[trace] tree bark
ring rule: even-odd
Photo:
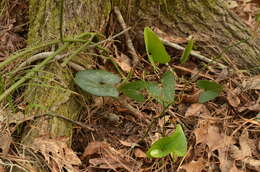
[[[97,32],[105,34],[114,23],[117,23],[113,14],[113,7],[118,6],[128,26],[131,26],[130,36],[134,40],[136,47],[144,47],[143,40],[143,28],[146,26],[154,26],[170,35],[177,37],[187,37],[192,34],[195,37],[198,50],[206,56],[212,58],[217,56],[223,52],[223,57],[231,59],[236,64],[240,67],[247,69],[252,69],[260,66],[260,40],[257,38],[253,39],[251,33],[235,14],[226,9],[222,2],[215,0],[206,0],[202,1],[186,0],[126,0],[65,0],[64,19],[64,35],[66,36],[79,34],[83,32],[90,31]],[[25,102],[28,104],[27,115],[32,115],[45,113],[51,110],[52,111],[74,120],[78,119],[80,106],[77,102],[75,96],[68,90],[73,88],[72,76],[69,67],[62,68],[59,63],[53,63],[42,69],[46,72],[38,72],[37,76],[31,80],[25,92]],[[29,14],[30,24],[28,36],[28,44],[33,45],[54,39],[59,39],[59,1],[55,0],[30,0],[30,10]],[[31,143],[34,138],[40,135],[47,134],[51,137],[66,136],[71,137],[72,131],[72,126],[65,122],[59,119],[46,120],[38,119],[33,123],[37,124],[37,128],[31,128],[22,141],[27,144]],[[240,41],[244,42],[233,46],[231,45]],[[80,62],[85,64],[84,60],[81,56]],[[119,26],[115,31],[121,31]],[[51,87],[44,87],[44,85],[51,85]]]

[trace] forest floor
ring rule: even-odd
[[[168,108],[164,116],[158,119],[145,137],[145,133],[153,118],[158,117],[163,109],[156,101],[149,99],[142,103],[138,103],[122,95],[119,100],[107,97],[93,97],[92,103],[88,104],[82,113],[81,123],[94,125],[95,132],[78,127],[74,128],[72,148],[68,148],[62,144],[60,139],[48,141],[53,145],[53,152],[58,151],[59,146],[71,156],[57,159],[55,165],[55,155],[53,155],[54,162],[46,157],[43,152],[38,161],[48,166],[53,171],[58,171],[59,167],[58,163],[63,164],[63,170],[68,171],[141,171],[185,171],[189,172],[212,171],[227,171],[234,172],[251,171],[256,172],[260,170],[260,75],[252,76],[248,71],[237,69],[235,63],[233,73],[225,69],[221,69],[217,66],[212,64],[206,64],[192,55],[188,62],[183,65],[179,64],[179,58],[183,52],[166,47],[171,56],[176,58],[168,64],[173,68],[176,75],[176,103]],[[0,62],[6,60],[10,54],[26,47],[26,36],[28,28],[28,5],[14,1],[9,4],[7,12],[0,22]],[[146,152],[154,141],[174,131],[176,124],[181,124],[188,140],[188,151],[184,157],[180,157],[175,160],[170,156],[158,159],[150,159],[146,157]],[[26,170],[28,167],[23,166],[27,160],[16,149],[21,146],[15,137],[10,132],[15,133],[8,121],[2,119],[1,114],[5,112],[0,110],[0,158],[0,172],[4,172],[16,167]],[[236,12],[251,30],[256,33],[259,25],[255,21],[255,14],[257,10],[257,1],[230,1],[229,7]],[[215,81],[223,86],[224,90],[216,99],[202,104],[198,102],[201,91],[196,85],[197,79],[205,79]],[[168,70],[167,66],[161,64],[159,73],[154,73],[153,67],[143,58],[136,67],[132,77],[134,80],[141,79],[152,81],[159,81],[162,74]],[[111,45],[117,64],[126,76],[131,68],[130,59],[122,53],[118,53]],[[106,61],[102,61],[95,66],[106,70],[116,72],[112,63]],[[179,41],[184,47],[187,42],[187,38],[172,38],[164,32],[164,38]],[[17,113],[23,109],[22,105],[17,105],[15,99],[11,109]],[[39,144],[48,144],[46,140]],[[0,86],[0,94],[4,88]],[[7,67],[12,68],[12,64]],[[82,163],[77,164],[78,160]]]

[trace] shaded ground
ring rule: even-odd
[[[251,76],[247,72],[236,69],[232,72],[219,69],[213,65],[207,64],[193,57],[184,65],[179,64],[180,51],[167,47],[168,52],[175,58],[169,65],[173,67],[177,76],[176,104],[170,107],[165,116],[157,121],[146,138],[144,135],[153,118],[158,116],[163,108],[153,100],[148,100],[143,103],[137,103],[122,95],[119,101],[111,98],[105,98],[93,97],[93,101],[88,103],[81,115],[80,121],[85,124],[91,124],[96,131],[91,131],[75,126],[73,137],[72,150],[61,144],[62,138],[46,141],[39,140],[39,144],[53,145],[52,155],[55,161],[55,153],[60,145],[66,153],[70,152],[73,156],[56,159],[57,163],[63,164],[67,171],[77,171],[77,168],[84,171],[170,171],[185,170],[189,172],[210,171],[259,171],[260,167],[260,90],[259,86],[260,76]],[[26,13],[27,5],[23,3],[13,2],[8,5],[8,11],[1,20],[0,45],[0,61],[4,60],[12,53],[25,46],[27,23]],[[173,131],[177,123],[181,124],[187,137],[189,147],[186,156],[178,159],[173,163],[173,159],[169,156],[165,158],[152,160],[147,158],[145,153],[151,143],[158,139],[163,135],[167,135]],[[0,146],[0,172],[7,171],[15,164],[20,167],[30,169],[23,162],[23,156],[18,150],[22,146],[15,140],[19,140],[19,127],[13,128],[8,122],[1,119]],[[197,79],[212,79],[224,86],[224,92],[213,101],[203,104],[198,104],[198,98],[201,91],[195,84]],[[255,3],[245,3],[241,1],[233,1],[232,7],[252,29],[256,34],[258,28],[253,19],[257,9]],[[143,79],[151,81],[158,81],[161,75],[167,70],[167,66],[160,66],[160,74],[154,74],[152,67],[143,59],[134,72],[133,79]],[[127,56],[118,55],[111,45],[110,48],[124,74],[127,73],[129,65]],[[33,159],[49,167],[53,171],[57,170],[59,166],[52,161],[47,160],[47,155],[40,156],[33,153],[37,158]],[[8,104],[12,109],[9,113],[18,114],[23,111],[23,104],[17,105],[15,101],[19,102],[19,98]],[[110,71],[117,72],[112,63],[101,59],[96,65]],[[7,113],[5,106],[3,106],[1,113]],[[124,52],[124,48],[119,46],[118,51]],[[32,148],[42,153],[41,145],[39,149]],[[77,157],[82,161],[79,166]],[[23,121],[19,126],[23,125],[28,121]],[[12,136],[15,141],[10,141]],[[76,165],[74,169],[71,165]]]

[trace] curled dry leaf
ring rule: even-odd
[[[194,94],[190,95],[184,95],[183,98],[183,102],[190,103],[198,103],[199,101],[199,97],[202,91],[200,90],[196,91]]]
[[[1,154],[2,152],[5,156],[7,154],[10,148],[11,142],[12,142],[12,138],[10,134],[8,133],[5,134],[1,136],[0,137],[0,150],[2,150]]]
[[[122,70],[126,72],[130,72],[132,68],[131,65],[131,61],[128,56],[124,55],[126,54],[121,53],[118,57],[117,55],[117,58],[114,59],[118,64]]]
[[[240,100],[238,96],[230,89],[227,91],[227,99],[229,104],[233,107],[238,107],[240,103]]]
[[[109,146],[108,145],[106,142],[104,142],[95,141],[90,143],[89,143],[87,147],[86,147],[82,156],[82,158],[84,158],[90,155],[96,154],[100,154],[101,152],[100,153],[101,149],[102,149]]]
[[[200,172],[204,169],[206,165],[206,161],[203,159],[201,158],[196,161],[193,160],[190,162],[181,166],[181,170],[182,169],[186,170],[186,172]]]
[[[192,104],[187,110],[185,114],[186,117],[191,116],[209,116],[210,112],[209,111],[204,104],[200,104],[196,103],[197,104]]]
[[[4,168],[1,164],[0,167],[0,172],[5,172]],[[0,161],[1,163],[1,159]]]
[[[255,168],[255,169],[259,169],[260,167],[260,160],[259,160],[252,158],[252,146],[250,142],[251,142],[248,136],[248,134],[247,130],[244,130],[242,134],[239,138],[239,142],[240,148],[238,146],[234,145],[233,144],[230,148],[231,157],[236,160],[240,160],[244,163],[249,165]]]
[[[145,153],[139,148],[135,148],[134,151],[135,156],[138,158],[146,158],[147,157]]]
[[[52,168],[55,168],[56,166],[60,169],[64,168],[69,172],[76,172],[77,170],[73,167],[74,165],[76,166],[81,164],[81,161],[73,151],[71,148],[70,149],[64,141],[56,139],[40,138],[42,137],[34,139],[34,140],[31,146],[34,150],[41,152],[47,162],[51,164],[51,163],[55,163],[54,164]]]
[[[120,168],[121,169],[125,169],[130,172],[140,171],[139,170],[141,166],[141,163],[136,161],[130,157],[125,154],[123,154],[119,151],[117,151],[113,148],[108,145],[105,149],[103,146],[101,152],[102,158],[94,158],[89,160],[90,163],[92,167],[100,168],[105,169],[114,169],[112,170],[117,171],[116,169]]]
[[[243,81],[243,86],[247,89],[253,89],[260,90],[260,75],[257,75],[255,76],[244,82]]]
[[[205,120],[205,123],[198,128],[194,130],[194,133],[196,137],[196,144],[201,143],[208,145],[210,151],[218,150],[229,146],[230,145],[234,143],[234,139],[233,141],[232,137],[228,136],[225,134],[220,132],[218,127],[213,125],[209,125]]]

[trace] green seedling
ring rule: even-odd
[[[189,37],[189,40],[187,45],[180,59],[180,63],[183,64],[187,61],[188,61],[189,57],[193,47],[194,43],[193,37],[191,37],[193,36]]]
[[[145,101],[145,97],[142,93],[143,90],[146,90],[149,94],[149,96],[153,98],[163,106],[163,110],[160,115],[159,118],[164,116],[166,111],[170,105],[174,103],[175,97],[175,80],[173,72],[171,71],[166,72],[161,79],[161,83],[143,81],[141,80],[136,81],[121,85],[118,89],[118,86],[121,79],[116,75],[112,73],[106,71],[100,70],[86,70],[77,73],[74,80],[77,85],[85,91],[94,95],[101,96],[109,96],[117,98],[120,92],[133,99],[140,102]],[[187,151],[187,143],[186,138],[182,129],[180,125],[176,125],[176,131],[168,137],[164,137],[155,142],[147,152],[147,156],[153,158],[159,158],[172,154],[175,158],[179,156],[184,156]],[[150,62],[154,69],[158,69],[155,63],[159,63],[164,64],[170,62],[170,57],[166,51],[164,46],[154,32],[150,28],[146,27],[144,30],[144,36],[147,54]],[[146,136],[153,124],[158,118],[154,118],[148,128],[146,132],[144,137]],[[187,59],[191,50],[187,50],[183,59],[184,63]],[[193,49],[191,45],[189,45],[189,49]]]
[[[149,158],[161,158],[166,156],[170,154],[172,154],[174,158],[179,157],[181,157],[185,155],[187,151],[187,141],[184,133],[182,129],[181,125],[178,124],[174,133],[173,133],[169,136],[161,138],[151,145],[150,149],[146,153]]]
[[[168,63],[170,61],[170,57],[167,52],[164,46],[157,35],[148,27],[145,27],[144,32],[144,36],[146,51],[148,55],[148,58],[150,62],[154,68],[155,69],[157,68],[155,63],[160,62],[158,63],[164,64]]]
[[[204,103],[208,101],[212,100],[217,97],[219,96],[223,89],[223,87],[221,85],[211,81],[205,80],[198,80],[197,82],[197,86],[205,91],[200,95],[199,100],[200,103]]]

